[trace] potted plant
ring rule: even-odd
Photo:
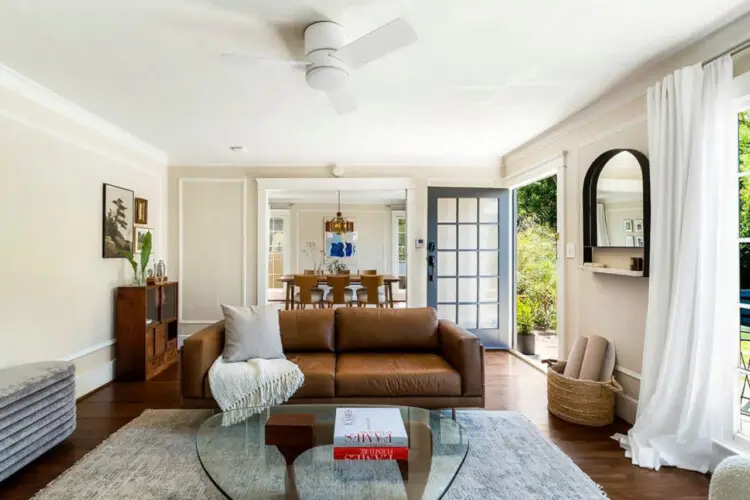
[[[133,283],[134,286],[142,286],[146,284],[146,271],[152,248],[152,237],[151,232],[147,232],[144,236],[141,244],[140,263],[140,275],[138,271],[138,264],[135,260],[135,256],[132,252],[125,250],[121,250],[120,254],[127,259],[133,269],[134,274]]]
[[[516,317],[517,333],[517,347],[520,352],[525,355],[535,355],[535,336],[532,330],[534,323],[535,313],[531,306],[519,297],[517,300]]]

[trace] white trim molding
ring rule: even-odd
[[[166,165],[168,161],[167,154],[155,147],[137,138],[131,134],[64,98],[41,85],[6,66],[0,64],[0,87],[8,88],[29,100],[47,108],[67,118],[81,126],[121,145],[139,152],[145,156],[162,164]]]
[[[115,379],[115,360],[111,360],[98,366],[85,371],[81,373],[77,373],[75,377],[75,397],[78,399],[96,390]]]
[[[109,339],[111,340],[104,341],[72,354],[61,359],[62,361],[66,361],[70,362],[86,356],[110,346],[116,344],[116,339]]]
[[[509,189],[516,189],[550,176],[554,173],[558,173],[558,177],[564,177],[562,174],[567,165],[567,151],[562,151],[552,156],[546,158],[527,168],[508,176],[504,177],[500,183],[501,186]]]
[[[641,380],[641,375],[638,373],[618,365],[615,366],[615,371],[623,374],[639,381]]]
[[[185,319],[183,312],[184,265],[183,261],[184,233],[183,203],[184,199],[183,192],[183,185],[186,183],[198,183],[202,182],[211,183],[242,183],[242,214],[241,218],[242,230],[242,302],[243,306],[247,306],[247,178],[193,178],[181,177],[178,183],[178,277],[182,284],[178,289],[178,322],[182,324],[202,323],[203,321]]]

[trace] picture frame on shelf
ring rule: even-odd
[[[630,235],[626,235],[625,238],[625,247],[634,247],[635,245],[635,241],[634,236]]]
[[[152,235],[152,242],[154,237],[154,230],[148,227],[136,226],[133,233],[133,254],[140,254],[143,237],[150,232]]]
[[[638,247],[644,247],[644,237],[642,236],[635,236],[635,246]]]
[[[625,232],[633,232],[633,220],[631,219],[625,219],[623,222],[623,227]]]
[[[132,190],[109,184],[103,182],[102,201],[102,222],[103,226],[102,237],[102,258],[125,258],[121,252],[132,250],[133,244],[132,240],[133,234],[134,194]]]
[[[643,219],[635,219],[634,224],[634,231],[640,233],[644,232],[643,231]]]
[[[135,197],[135,205],[134,224],[148,224],[148,199],[140,198]]]

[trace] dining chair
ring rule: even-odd
[[[327,284],[331,289],[326,296],[326,301],[329,308],[335,305],[345,305],[349,307],[352,305],[353,299],[353,291],[347,286],[351,283],[351,278],[349,274],[341,274],[337,275],[329,275],[327,278]]]
[[[368,305],[374,305],[377,307],[385,307],[387,302],[384,287],[382,292],[380,288],[385,286],[383,275],[362,275],[360,279],[363,288],[357,290],[357,305],[361,307],[365,307]]]
[[[367,275],[377,275],[378,273],[379,272],[375,269],[371,269],[373,270],[361,270],[359,274],[362,276]]]
[[[297,306],[296,309],[303,309],[310,305],[314,308],[316,307],[322,307],[323,297],[323,291],[317,287],[318,281],[318,275],[294,275],[294,286],[299,288],[299,292],[294,295],[294,299],[293,306]]]

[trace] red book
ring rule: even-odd
[[[408,460],[408,447],[334,447],[334,460]]]

